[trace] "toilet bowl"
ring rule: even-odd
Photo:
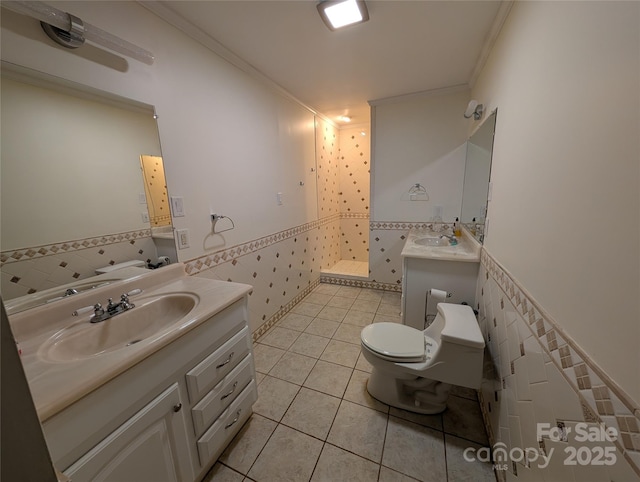
[[[445,303],[438,303],[436,319],[424,332],[403,324],[384,322],[368,325],[361,331],[361,350],[365,358],[373,367],[367,386],[368,393],[376,399],[391,406],[418,413],[429,414],[439,413],[446,409],[446,403],[452,385],[479,389],[482,377],[483,355],[485,343],[473,311],[469,306]]]

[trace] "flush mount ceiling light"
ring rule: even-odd
[[[339,120],[343,122],[347,123],[351,122],[351,117],[346,115],[342,115],[338,117]]]
[[[327,0],[320,2],[317,6],[318,10],[323,20],[329,29],[333,31],[340,28],[359,23],[363,23],[369,19],[368,11],[364,0]]]

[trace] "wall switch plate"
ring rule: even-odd
[[[146,196],[144,192],[140,192],[142,193],[139,193],[139,204],[147,204]]]
[[[182,197],[174,196],[170,196],[172,212],[174,217],[181,217],[185,216],[184,205],[184,201]]]
[[[190,244],[189,243],[189,230],[187,229],[178,229],[180,230],[176,230],[176,234],[177,242],[178,249],[182,249],[189,248]]]
[[[278,192],[276,196],[277,203],[278,205],[282,205],[283,203],[283,194],[282,192]]]
[[[150,220],[148,212],[143,212],[141,213],[142,221],[145,223],[149,223],[150,221]]]

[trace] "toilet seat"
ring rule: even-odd
[[[425,360],[425,338],[424,333],[411,327],[396,323],[384,322],[368,325],[361,331],[361,341],[363,346],[384,360],[406,363],[420,362]]]

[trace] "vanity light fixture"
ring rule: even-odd
[[[83,22],[80,18],[39,1],[23,1],[3,0],[0,5],[8,10],[40,20],[42,26],[47,35],[57,43],[67,48],[78,48],[87,40],[108,49],[150,65],[155,61],[152,53],[142,48],[90,24]]]
[[[337,29],[351,25],[368,21],[369,17],[368,11],[364,0],[324,0],[317,4],[318,12],[329,29],[333,31]]]
[[[476,100],[471,100],[468,105],[464,114],[464,117],[468,119],[473,116],[474,120],[478,120],[482,117],[484,110],[484,106]]]

